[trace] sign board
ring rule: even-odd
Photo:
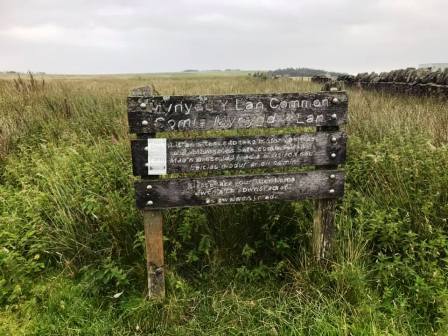
[[[319,170],[307,172],[288,174],[273,174],[238,176],[223,176],[207,178],[144,180],[136,182],[137,204],[138,208],[153,209],[163,209],[167,208],[231,204],[235,203],[309,199],[336,198],[343,196],[344,182],[344,173],[334,170]]]
[[[344,172],[337,170],[338,165],[345,162],[347,136],[338,127],[347,121],[348,98],[345,92],[338,91],[311,93],[292,93],[192,96],[153,96],[151,87],[133,91],[128,98],[128,120],[131,133],[137,133],[137,138],[131,142],[132,152],[133,174],[144,178],[135,183],[137,207],[143,210],[148,271],[148,296],[165,296],[164,281],[163,238],[162,230],[163,218],[159,210],[179,207],[206,206],[288,200],[316,199],[313,229],[313,253],[318,260],[326,259],[329,250],[334,219],[335,200],[344,194]],[[167,137],[155,137],[158,132],[192,132],[230,130],[234,129],[277,128],[291,128],[290,134],[252,136],[175,138]],[[156,176],[180,173],[228,172],[236,170],[266,169],[313,166],[315,170],[292,173],[267,173],[259,174],[172,178],[157,178]],[[295,134],[291,129],[315,127],[315,133]]]
[[[161,96],[157,97],[145,96],[128,96],[128,119],[131,132],[136,134],[170,131],[193,131],[283,127],[301,127],[334,126],[343,124],[346,120],[348,100],[347,95],[342,92],[323,92],[319,93],[292,93],[276,94],[187,96]]]
[[[312,165],[318,166],[344,163],[346,153],[346,135],[342,132],[319,132],[317,133],[280,135],[245,137],[240,137],[177,139],[143,139],[135,140],[131,142],[134,175],[138,176],[153,175],[162,175],[168,173],[182,173],[208,171],[265,168],[273,168]],[[165,141],[166,146],[154,151],[155,147],[148,144],[155,141]],[[154,170],[153,161],[165,161],[161,170]]]
[[[261,168],[297,167],[306,165],[335,167],[346,160],[346,134],[337,130],[338,126],[346,121],[347,116],[348,98],[345,92],[294,93],[243,95],[175,96],[147,96],[145,92],[128,97],[128,118],[131,132],[139,133],[139,139],[132,140],[133,173],[137,176],[163,175],[173,173],[191,173],[196,172],[242,170]],[[198,131],[252,128],[287,127],[306,127],[325,127],[336,130],[312,133],[243,137],[188,138],[178,139],[153,138],[156,132],[165,131]],[[168,188],[172,196],[179,194],[174,188],[185,189],[184,181],[178,180],[155,183],[151,196],[155,200],[166,200],[166,205],[158,203],[157,208],[175,207],[177,203],[167,199],[162,195]],[[177,206],[224,204],[226,201],[216,202],[211,197],[208,204],[201,201],[193,202],[194,196],[189,195],[184,203],[180,202]],[[138,208],[147,208],[147,193],[142,193],[139,188],[142,184],[136,183]],[[282,199],[302,199],[306,197],[298,190]],[[255,199],[234,196],[240,202],[252,201]],[[240,176],[244,181],[251,176]],[[317,178],[313,183],[321,181]]]

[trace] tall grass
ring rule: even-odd
[[[153,83],[161,94],[205,94],[315,91],[321,88],[313,83],[288,80],[257,80],[246,76],[176,76],[59,77],[8,79],[0,82],[0,334],[53,335],[115,335],[153,334],[168,335],[228,334],[299,335],[387,335],[446,334],[448,318],[448,108],[446,103],[433,99],[394,96],[362,91],[350,91],[349,148],[346,195],[338,210],[336,240],[333,260],[328,269],[317,268],[310,260],[309,248],[312,220],[311,202],[275,203],[175,210],[165,212],[165,240],[168,296],[164,304],[143,300],[146,278],[141,217],[134,204],[125,100],[130,88]]]
[[[445,101],[438,98],[394,95],[385,93],[371,92],[360,90],[354,90],[350,92],[350,110],[349,114],[350,120],[348,127],[349,133],[361,136],[364,141],[377,142],[385,137],[390,136],[392,132],[398,137],[413,134],[424,134],[435,145],[439,145],[448,143],[448,105]]]

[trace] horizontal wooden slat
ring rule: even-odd
[[[344,173],[336,170],[320,170],[300,173],[235,176],[227,176],[187,179],[147,180],[142,180],[135,183],[137,203],[138,208],[147,210],[168,208],[227,204],[287,200],[316,199],[338,198],[342,196],[344,191]]]
[[[302,134],[246,137],[231,137],[196,139],[167,139],[167,173],[173,173],[241,169],[286,167],[310,165],[318,166],[344,163],[346,156],[346,135],[342,132],[320,132],[312,134]],[[147,139],[132,140],[132,147],[133,169],[134,175],[141,176],[148,175],[148,164]]]
[[[333,126],[345,123],[347,114],[348,98],[345,92],[320,92],[316,93],[292,93],[245,95],[175,96],[156,97],[146,96],[128,96],[128,117],[130,132],[139,134],[166,131],[196,131],[234,129],[283,127],[296,127]]]

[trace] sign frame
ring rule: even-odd
[[[153,87],[135,88],[128,98],[128,118],[130,133],[137,133],[137,139],[132,141],[133,174],[143,178],[135,183],[137,206],[143,210],[148,280],[148,298],[163,298],[165,294],[163,243],[163,218],[161,210],[178,207],[218,205],[251,202],[309,199],[315,199],[312,244],[313,256],[317,262],[324,263],[330,257],[334,227],[335,211],[338,198],[342,197],[344,192],[345,174],[336,168],[345,161],[347,135],[339,129],[347,121],[348,97],[346,93],[337,89],[312,93],[285,93],[236,95],[180,96],[157,96]],[[279,167],[295,167],[312,165],[316,170],[297,173],[284,173],[253,175],[209,176],[200,178],[158,179],[160,175],[175,173],[191,173],[195,170],[182,161],[170,161],[173,157],[170,148],[180,146],[198,149],[201,142],[216,148],[222,148],[230,141],[240,139],[257,142],[254,148],[263,144],[263,139],[270,138],[280,141],[293,136],[304,137],[315,136],[311,158],[287,162]],[[168,131],[198,132],[212,130],[268,128],[286,128],[315,127],[316,133],[293,134],[274,136],[194,138],[156,138],[156,133]],[[272,161],[267,160],[268,164],[248,167],[206,167],[195,171],[237,170],[259,168],[276,168]],[[237,143],[232,146],[230,161],[238,163],[248,157],[241,156],[243,145]],[[286,140],[277,149],[284,154],[300,156],[301,150],[287,145]],[[222,150],[206,156],[210,162],[217,155],[217,161],[223,161]],[[189,151],[177,151],[177,160]],[[266,197],[266,192],[272,192],[272,199]],[[200,157],[204,153],[197,150],[196,155]],[[274,156],[276,149],[269,151]],[[244,184],[250,187],[244,190]]]

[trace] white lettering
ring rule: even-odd
[[[243,110],[245,110],[243,108],[239,106],[239,101],[240,100],[236,99],[235,106],[236,110],[242,111]]]
[[[279,100],[276,98],[271,98],[270,101],[270,107],[276,109],[274,108],[278,108],[278,104]],[[277,103],[277,105],[274,106],[274,101],[278,102]]]
[[[155,125],[155,127],[160,127],[156,124],[160,123],[164,123],[162,122],[166,119],[162,117],[157,117],[159,118],[156,118],[154,123]]]
[[[294,108],[299,108],[300,106],[300,101],[296,100],[294,101],[290,101],[289,106],[289,107],[293,109]]]
[[[177,112],[178,112],[179,109],[181,114],[183,110],[183,107],[181,103],[180,104],[176,104],[174,107],[174,111]]]
[[[185,107],[186,111],[185,115],[189,115],[191,111],[192,107],[192,104],[188,105],[189,104],[185,104]]]
[[[302,108],[311,108],[311,102],[306,100],[302,100],[301,105]]]
[[[186,119],[184,120],[179,120],[178,125],[178,129],[182,129],[189,128],[191,124],[191,120],[190,119]]]
[[[306,122],[309,123],[313,123],[314,119],[314,116],[311,114],[307,116]]]
[[[172,119],[168,121],[168,126],[173,130],[175,129],[176,121]]]
[[[269,124],[271,124],[275,123],[276,118],[276,114],[273,115],[269,116],[268,117],[266,122]]]

